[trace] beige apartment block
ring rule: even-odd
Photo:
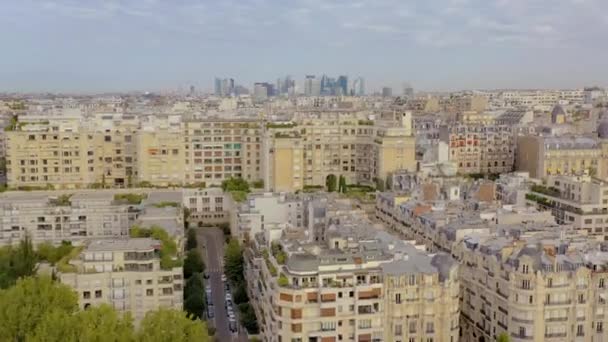
[[[17,129],[6,132],[6,149],[7,183],[10,188],[34,187],[47,188],[77,188],[86,187],[90,180],[86,156],[89,151],[89,141],[87,133],[82,130],[77,119],[67,119],[65,120],[40,120],[33,122],[22,122],[17,125]]]
[[[399,170],[416,170],[415,151],[415,139],[411,133],[411,122],[393,121],[389,122],[359,119],[355,113],[332,111],[334,112],[313,113],[283,125],[275,124],[269,126],[264,137],[264,171],[266,188],[275,191],[294,191],[308,187],[324,187],[328,176],[333,175],[337,178],[342,175],[348,184],[369,184],[384,183],[391,172]]]
[[[575,176],[547,176],[546,185],[535,185],[526,196],[528,204],[538,207],[539,209],[551,211],[558,223],[572,225],[575,229],[583,231],[588,235],[597,237],[602,240],[608,240],[608,183],[587,175]]]
[[[231,218],[230,214],[234,209],[233,201],[228,193],[224,193],[221,188],[208,188],[204,189],[183,189],[183,196],[182,205],[190,211],[189,220],[193,225],[204,226],[219,224],[226,224],[230,222]]]
[[[564,174],[579,174],[588,171],[592,171],[601,174],[603,171],[599,169],[601,165],[600,160],[602,153],[600,145],[596,139],[587,137],[573,136],[548,136],[526,135],[518,137],[517,142],[517,148],[516,167],[517,171],[522,171],[529,172],[531,178],[544,178],[549,175]]]
[[[88,143],[87,162],[89,178],[88,182],[106,187],[122,188],[135,186],[137,178],[137,156],[136,137],[139,130],[139,123],[134,117],[120,114],[109,113],[96,115],[87,125],[86,129]]]
[[[510,126],[505,126],[493,125],[489,126],[473,124],[469,125],[461,124],[446,126],[440,127],[440,140],[448,144],[449,152],[449,160],[455,163],[459,173],[464,174],[482,173],[483,174],[495,174],[507,172],[511,172],[513,168],[515,152],[515,145]]]
[[[145,182],[160,186],[179,185],[183,184],[184,180],[185,160],[185,155],[182,132],[180,130],[168,129],[153,129],[140,131],[137,135],[137,166],[138,172],[137,177],[138,183]]]
[[[77,257],[68,264],[58,267],[58,277],[61,282],[73,288],[77,293],[80,307],[85,309],[90,306],[108,304],[120,312],[125,313],[130,313],[137,323],[141,321],[147,312],[163,307],[179,310],[183,309],[183,287],[182,268],[162,269],[160,263],[160,242],[149,238],[126,238],[124,239],[92,240],[85,246]]]
[[[453,250],[460,264],[462,338],[467,341],[495,341],[498,335],[506,333],[513,342],[526,341],[579,341],[584,342],[607,340],[605,312],[608,308],[605,301],[608,295],[606,273],[608,257],[605,247],[596,242],[588,241],[577,235],[566,237],[558,231],[547,231],[522,239],[520,229],[488,236],[468,236]]]
[[[600,141],[601,151],[601,156],[599,162],[599,169],[598,176],[599,178],[604,180],[608,180],[608,139],[603,139]]]
[[[186,165],[185,182],[189,184],[204,183],[208,185],[219,185],[225,180],[232,178],[242,178],[250,182],[262,180],[261,166],[262,124],[259,120],[235,120],[215,118],[206,118],[201,120],[186,121],[184,131]]]
[[[301,230],[286,230],[281,240],[270,243],[261,234],[257,235],[246,254],[246,270],[248,279],[257,279],[248,283],[252,302],[258,316],[262,338],[266,341],[319,341],[327,342],[350,341],[370,342],[385,341],[399,342],[422,341],[434,342],[447,341],[454,342],[459,340],[459,288],[458,267],[448,255],[442,254],[431,256],[383,232],[370,228],[369,223],[331,225],[324,241],[309,241]]]

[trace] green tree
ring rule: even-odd
[[[188,318],[184,312],[166,309],[161,309],[148,313],[143,319],[137,336],[137,340],[143,342],[163,342],[167,341],[182,342],[196,341],[205,342],[210,341],[207,331],[206,323],[198,320],[192,320]]]
[[[204,271],[204,265],[202,261],[200,253],[194,249],[189,251],[188,250],[186,257],[184,261],[183,270],[184,278],[188,279],[195,273],[199,273]]]
[[[121,317],[113,308],[108,305],[102,305],[97,307],[93,307],[86,310],[74,313],[58,310],[53,310],[44,316],[33,332],[29,334],[27,341],[38,342],[64,342],[93,341],[134,341],[132,319],[128,316]]]
[[[256,334],[259,332],[259,328],[256,317],[255,312],[252,306],[248,303],[244,303],[237,305],[240,313],[240,321],[250,334]]]
[[[191,317],[198,318],[202,318],[203,313],[205,309],[204,290],[200,294],[194,293],[185,299],[184,304],[184,309]]]
[[[503,333],[500,334],[497,339],[497,342],[510,342],[510,338],[508,334],[503,332]]]
[[[235,304],[239,304],[248,302],[249,300],[248,293],[247,295],[246,287],[245,283],[238,283],[233,291],[234,296],[233,297]]]
[[[74,247],[73,247],[69,241],[63,241],[60,245],[56,247],[52,244],[48,242],[43,243],[38,245],[37,250],[37,254],[40,260],[46,261],[54,265],[66,255],[70,253]]]
[[[236,239],[231,239],[226,247],[225,254],[225,272],[228,278],[234,284],[241,283],[244,279],[243,273],[244,269],[243,263],[244,263],[243,255],[241,247]]]
[[[17,279],[34,275],[37,271],[38,257],[35,251],[30,237],[27,234],[15,250],[11,250],[8,274],[10,278],[9,281],[9,285],[12,285]]]
[[[187,278],[184,288],[184,299],[185,299],[193,295],[202,295],[204,292],[203,278],[201,273],[194,273],[188,280]]]
[[[249,184],[243,179],[241,178],[229,178],[231,179],[224,180],[221,185],[223,191],[228,192],[234,191],[238,191],[249,192],[250,190]]]
[[[336,191],[337,181],[336,176],[332,174],[329,174],[326,178],[326,187],[328,192],[332,192]]]
[[[196,231],[193,229],[189,229],[187,233],[186,250],[188,250],[195,249],[197,246],[197,242]]]
[[[55,310],[69,314],[74,313],[77,309],[77,299],[76,294],[72,289],[67,286],[55,283],[48,277],[42,277],[36,278],[28,277],[17,281],[16,285],[6,290],[0,291],[0,341],[23,341],[29,333],[34,331],[45,315],[47,315]]]

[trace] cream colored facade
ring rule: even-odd
[[[180,130],[162,129],[151,130],[140,131],[137,136],[137,156],[138,182],[148,182],[154,185],[165,186],[183,184],[184,180],[185,160],[184,146],[182,133]]]
[[[88,155],[90,143],[88,135],[82,130],[77,120],[70,120],[65,122],[55,122],[51,123],[48,121],[26,124],[19,130],[6,132],[6,141],[7,185],[12,188],[30,187],[51,188],[80,188],[92,183],[86,156]]]
[[[548,137],[534,135],[518,136],[517,143],[516,166],[517,171],[522,171],[529,172],[531,178],[544,178],[549,175],[562,174],[579,174],[587,171],[594,170],[598,174],[602,174],[603,170],[599,169],[602,165],[600,162],[602,150],[598,142],[594,138],[565,136],[557,137],[552,136]]]
[[[182,268],[161,269],[159,256],[160,242],[156,240],[145,238],[127,239],[94,240],[87,245],[76,260],[71,261],[70,265],[59,270],[59,278],[61,282],[73,288],[77,293],[80,307],[85,308],[102,304],[108,304],[120,312],[130,313],[137,323],[144,317],[147,312],[163,307],[179,310],[183,309],[183,287]]]
[[[262,179],[261,151],[262,141],[262,123],[258,120],[225,120],[217,118],[211,118],[206,120],[186,121],[184,129],[185,156],[186,160],[185,177],[184,181],[188,184],[197,184],[203,182],[207,185],[219,185],[225,180],[232,178],[242,178],[249,182],[257,181]]]
[[[350,113],[330,113],[306,117],[284,126],[273,126],[268,129],[264,138],[264,147],[265,183],[268,189],[274,191],[296,191],[308,186],[319,187],[325,186],[327,177],[332,174],[337,177],[344,176],[348,184],[374,184],[378,181],[385,182],[390,173],[399,170],[416,170],[415,151],[415,139],[412,135],[411,122],[406,123],[411,117],[405,118],[404,121],[386,122],[358,119]]]
[[[599,161],[599,172],[597,173],[599,178],[604,180],[608,180],[608,139],[604,139],[600,141],[601,151],[601,157]]]
[[[493,125],[489,126],[473,124],[469,125],[461,124],[450,126],[442,126],[440,129],[440,140],[448,144],[449,152],[449,160],[456,164],[459,173],[464,174],[480,173],[487,174],[495,174],[507,172],[511,172],[514,164],[515,146],[510,126]]]
[[[590,236],[594,236],[602,240],[608,240],[608,183],[598,180],[587,175],[577,176],[562,176],[547,176],[546,186],[538,186],[532,189],[526,197],[529,205],[537,206],[541,209],[551,211],[557,222],[571,225],[576,229],[583,231]]]
[[[497,236],[477,239],[466,239],[455,247],[454,253],[460,262],[462,326],[463,339],[469,341],[494,341],[499,334],[506,333],[513,342],[526,341],[542,342],[547,341],[602,341],[607,339],[605,312],[608,308],[606,304],[606,265],[606,252],[600,249],[599,245],[575,240],[571,241],[545,236],[523,240],[510,236]]]
[[[306,243],[296,234],[291,237],[301,241],[295,244],[291,239],[281,239],[280,243],[287,256],[284,264],[280,264],[267,244],[258,236],[250,249],[246,253],[247,279],[257,279],[248,283],[252,301],[257,314],[263,340],[271,342],[298,341],[336,342],[343,341],[376,342],[380,341],[395,342],[426,341],[430,342],[459,341],[459,321],[458,294],[459,286],[458,269],[447,254],[430,256],[410,245],[381,233],[374,237],[374,229],[363,229],[364,234],[347,230],[340,233],[341,227],[328,233],[326,241],[317,243]],[[304,249],[298,252],[298,246]]]

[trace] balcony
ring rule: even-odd
[[[567,305],[569,305],[573,302],[570,300],[563,300],[561,301],[548,301],[544,303],[545,305],[550,306]]]
[[[523,335],[516,333],[511,333],[511,337],[512,337],[519,340],[533,340],[533,336],[529,336]]]
[[[527,324],[533,324],[534,322],[534,320],[529,319],[525,319],[514,317],[512,318],[513,322]]]
[[[548,318],[544,321],[549,322],[563,322],[568,321],[568,317],[551,317],[553,318]]]
[[[561,333],[551,333],[545,334],[545,338],[565,338],[567,335],[567,333],[565,332]]]

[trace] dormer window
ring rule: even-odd
[[[526,274],[529,273],[529,265],[525,264],[523,265],[522,266],[522,273]]]

